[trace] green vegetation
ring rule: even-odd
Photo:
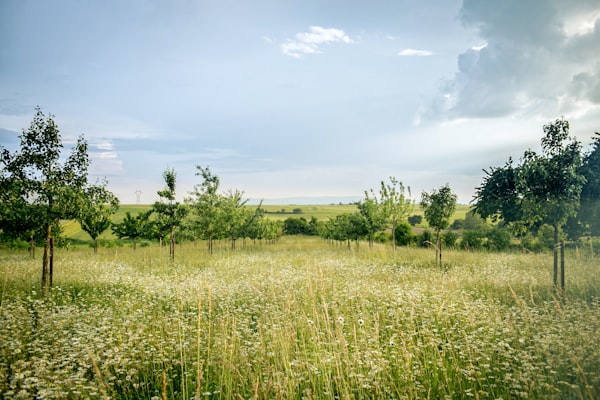
[[[551,261],[551,254],[518,254],[445,251],[446,273],[434,267],[431,249],[401,248],[394,253],[388,244],[349,250],[344,246],[333,246],[316,237],[284,237],[272,245],[248,243],[232,252],[226,239],[217,243],[212,257],[201,244],[187,243],[178,247],[177,263],[171,263],[168,250],[154,245],[133,251],[129,248],[100,248],[97,255],[87,249],[56,250],[61,267],[55,274],[54,286],[44,298],[38,293],[38,260],[31,260],[25,251],[3,251],[0,256],[0,394],[5,398],[225,399],[378,398],[511,398],[597,399],[600,395],[600,271],[597,262],[582,250],[571,255],[569,282],[564,298],[556,298],[549,269],[541,267]]]
[[[266,211],[265,216],[268,218],[282,221],[290,217],[303,217],[309,220],[314,217],[318,220],[327,220],[341,214],[355,212],[358,207],[354,204],[338,204],[336,205],[264,205],[260,206]],[[300,212],[294,212],[294,210],[300,210]]]

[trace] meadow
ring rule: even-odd
[[[445,251],[446,270],[433,267],[434,255],[431,249],[405,247],[393,253],[389,245],[351,247],[332,245],[316,237],[284,237],[274,244],[247,243],[231,253],[226,242],[210,257],[203,242],[178,244],[175,261],[170,263],[168,249],[154,245],[133,250],[129,247],[101,248],[97,255],[87,246],[56,249],[54,286],[46,296],[39,294],[40,259],[30,259],[26,251],[4,250],[0,253],[0,393],[2,398],[19,399],[520,399],[599,399],[600,395],[600,270],[597,261],[580,249],[567,251],[567,292],[558,294],[552,286],[552,254],[536,254]]]

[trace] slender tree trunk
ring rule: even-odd
[[[175,244],[174,229],[172,226],[170,229],[170,256],[171,260],[174,260],[175,252]]]
[[[44,295],[49,286],[49,275],[50,253],[50,249],[51,227],[51,223],[47,227],[46,237],[44,243],[44,247],[42,275],[41,286],[42,284],[42,292]]]
[[[49,287],[51,288],[53,285],[53,279],[54,251],[54,239],[52,236],[50,239],[50,247],[49,268]]]
[[[29,248],[30,256],[31,258],[35,258],[35,245],[34,236],[35,235],[31,234],[30,239],[30,250]]]
[[[442,242],[440,238],[438,236],[437,242],[437,246],[439,250],[439,268],[441,269],[443,268],[442,259]]]
[[[561,247],[560,276],[560,282],[561,288],[564,292],[565,286],[565,243],[563,239],[561,242]]]
[[[558,236],[558,226],[554,225],[554,238],[553,259],[553,283],[554,287],[558,287],[558,243],[559,245]]]
[[[98,246],[98,241],[96,237],[94,240],[94,253],[97,254]]]
[[[392,243],[393,251],[395,254],[396,250],[396,245],[395,228],[395,224],[392,224]]]
[[[441,261],[442,259],[440,241],[440,232],[441,231],[437,230],[436,235],[436,242],[435,246],[436,250],[436,264],[438,264],[441,269]]]

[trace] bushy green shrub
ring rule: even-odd
[[[407,218],[409,224],[413,226],[417,225],[421,223],[423,218],[421,215],[415,215],[409,216],[408,219]]]
[[[442,239],[444,246],[449,247],[454,247],[459,237],[459,235],[451,231],[447,231],[447,232],[443,234]]]
[[[483,246],[486,235],[482,230],[465,230],[462,235],[461,244],[464,249],[470,250],[474,250],[481,249]]]
[[[452,224],[451,223],[450,229],[454,230],[463,229],[464,225],[464,219],[455,219]]]
[[[489,230],[487,234],[487,238],[486,247],[491,250],[500,251],[504,250],[509,248],[512,236],[510,231],[506,228],[496,226]]]
[[[397,245],[402,246],[409,245],[412,241],[413,236],[412,229],[411,225],[407,222],[403,222],[398,225],[395,229],[395,237]]]
[[[428,230],[424,230],[419,236],[417,241],[417,245],[421,247],[428,247],[433,244],[433,240],[434,240],[432,232]]]

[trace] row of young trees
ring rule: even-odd
[[[396,177],[390,177],[388,183],[382,180],[378,194],[372,189],[365,192],[365,198],[358,203],[358,211],[354,213],[348,213],[342,214],[318,226],[316,233],[325,238],[340,241],[347,241],[349,247],[352,241],[367,240],[371,248],[376,236],[387,231],[391,233],[391,240],[393,251],[397,250],[398,238],[402,236],[396,233],[399,228],[405,231],[411,227],[407,223],[410,214],[414,209],[415,204],[410,195],[410,188],[404,186]],[[441,231],[449,226],[451,217],[456,209],[457,196],[452,191],[447,183],[438,190],[434,190],[430,193],[424,191],[421,196],[420,206],[429,225],[435,232],[435,243],[429,243],[436,248],[436,258],[441,268],[442,260],[442,248]]]
[[[247,200],[243,200],[243,192],[235,189],[220,193],[220,179],[207,167],[197,166],[198,171],[196,175],[202,177],[202,182],[195,187],[183,204],[175,201],[176,173],[173,169],[167,169],[163,174],[165,189],[158,192],[160,200],[154,204],[150,210],[133,215],[128,211],[122,222],[112,224],[112,231],[119,239],[132,239],[134,250],[138,239],[158,239],[161,245],[164,238],[169,238],[171,259],[175,254],[175,234],[184,240],[205,240],[209,251],[212,255],[214,240],[229,239],[232,249],[236,249],[236,243],[239,239],[264,240],[275,240],[282,234],[282,227],[273,220],[265,219],[260,205],[253,209],[246,206]]]
[[[207,167],[196,166],[202,183],[196,185],[183,205],[176,201],[176,172],[168,168],[163,175],[165,186],[158,194],[160,198],[149,212],[136,215],[127,214],[122,222],[113,225],[111,219],[119,204],[118,199],[106,188],[106,180],[88,183],[89,158],[85,138],[80,136],[68,157],[62,157],[63,144],[52,114],[46,117],[38,107],[29,128],[22,131],[20,149],[12,153],[3,147],[0,152],[0,233],[3,238],[30,240],[33,252],[35,243],[43,242],[42,288],[52,286],[52,259],[54,238],[60,231],[60,220],[77,220],[97,245],[97,237],[111,225],[115,234],[121,238],[136,239],[143,237],[169,241],[171,259],[175,254],[175,237],[205,240],[212,254],[214,240],[228,238],[233,249],[240,238],[261,239],[275,239],[286,229],[288,233],[300,228],[264,219],[260,205],[254,209],[247,207],[241,190],[220,191],[220,179]],[[484,219],[501,220],[517,235],[538,230],[543,226],[551,226],[554,233],[554,283],[557,284],[557,262],[560,234],[565,231],[571,238],[600,234],[600,135],[595,136],[590,152],[583,154],[581,143],[569,135],[569,122],[561,119],[544,126],[541,155],[528,149],[516,165],[511,158],[503,167],[493,167],[486,171],[482,185],[477,188],[472,209]],[[367,240],[371,247],[378,232],[391,231],[392,245],[396,251],[396,229],[405,229],[405,221],[415,205],[408,187],[391,176],[388,183],[382,181],[378,193],[371,189],[359,203],[357,213],[342,215],[325,223],[310,222],[309,228],[327,238],[339,240]],[[434,231],[435,238],[431,243],[436,249],[436,259],[441,265],[442,257],[441,231],[447,228],[456,204],[456,196],[446,184],[438,190],[422,193],[420,204],[429,225]],[[561,269],[561,285],[564,285],[564,265]]]

